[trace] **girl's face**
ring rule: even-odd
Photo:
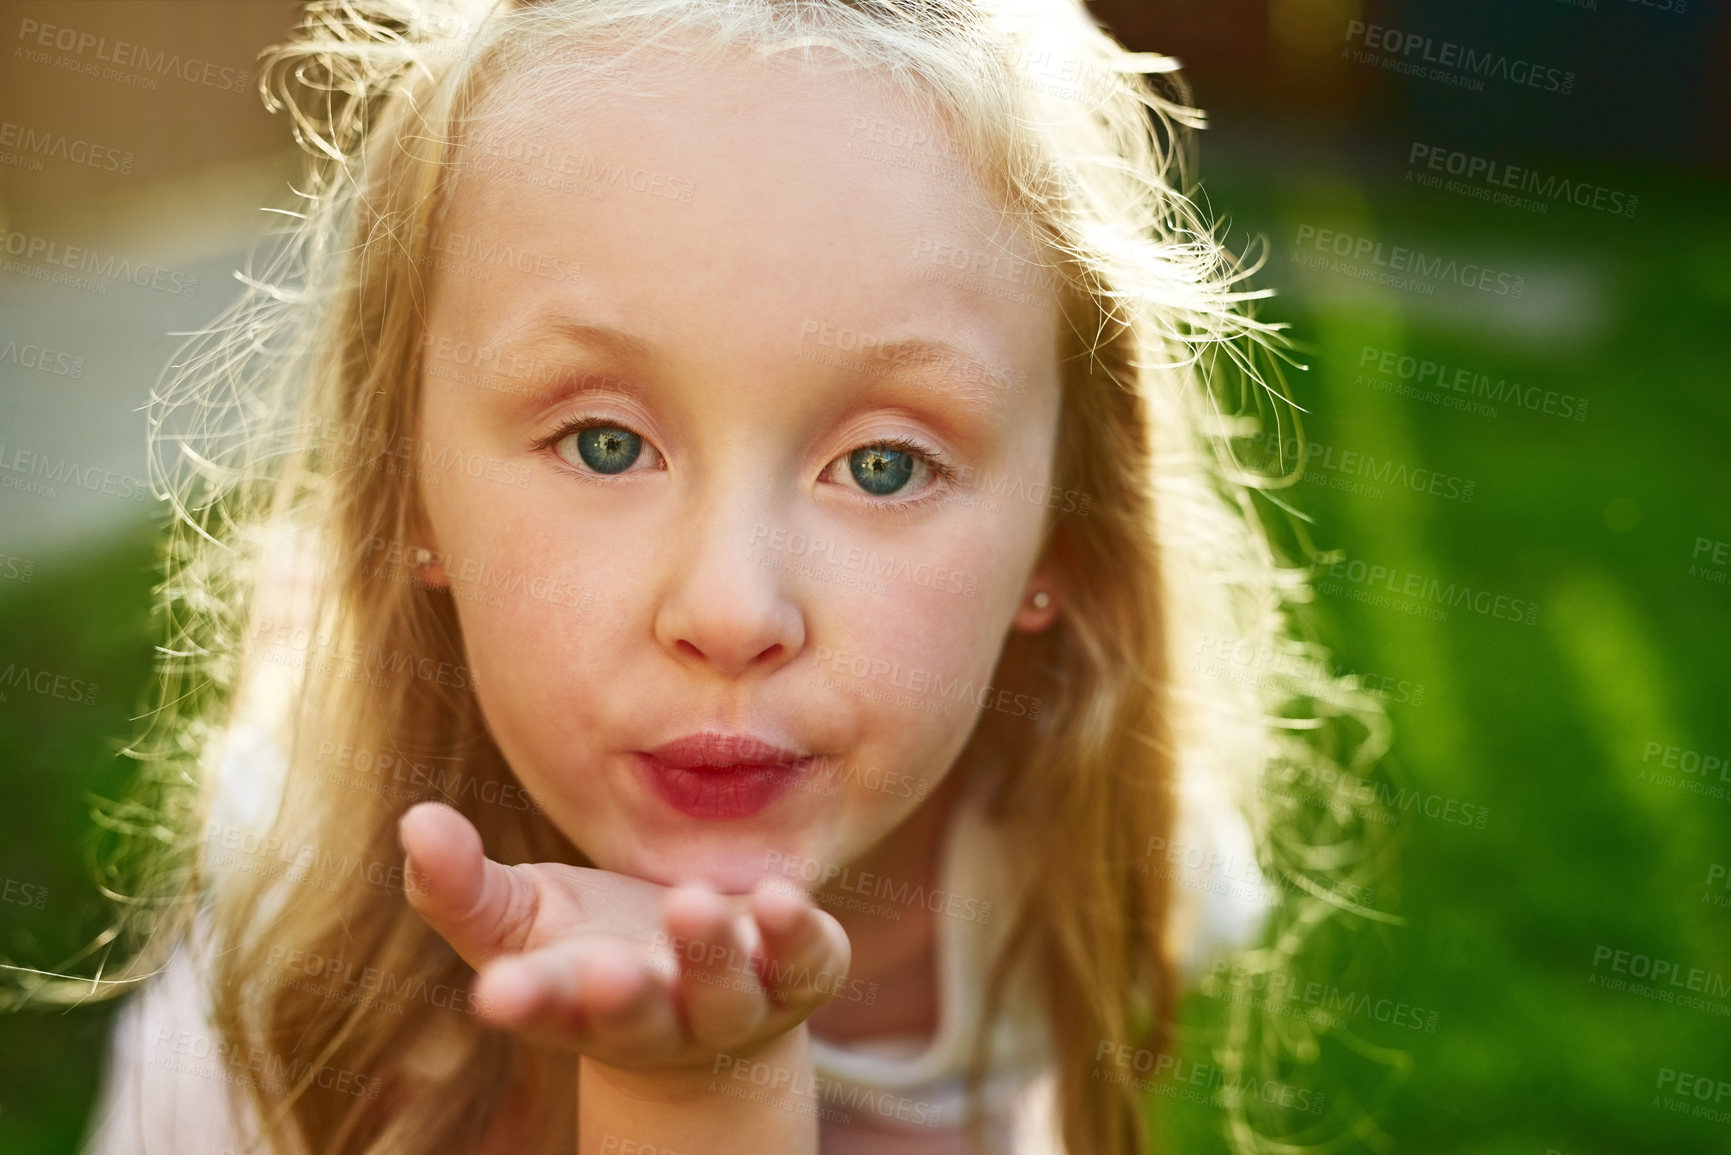
[[[1057,609],[1040,562],[1059,416],[1058,309],[1049,272],[947,151],[946,137],[864,78],[783,74],[735,64],[657,73],[647,93],[525,107],[495,98],[495,121],[472,141],[427,258],[436,275],[422,354],[421,485],[435,580],[450,583],[486,722],[511,767],[551,818],[597,866],[663,883],[698,877],[737,892],[797,861],[805,874],[852,861],[893,830],[944,779],[984,709],[1032,730],[1039,703],[996,688],[992,674],[1009,629],[1044,629]]]

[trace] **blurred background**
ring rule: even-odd
[[[1202,190],[1235,245],[1267,256],[1255,283],[1279,290],[1261,315],[1289,323],[1306,370],[1290,374],[1310,442],[1306,479],[1287,494],[1332,560],[1319,572],[1319,612],[1337,667],[1386,700],[1397,740],[1375,781],[1400,863],[1369,904],[1402,919],[1338,939],[1338,981],[1321,971],[1298,1005],[1330,1009],[1316,1064],[1291,1079],[1326,1105],[1292,1141],[1374,1151],[1527,1153],[1731,1151],[1731,165],[1731,16],[1707,0],[1099,0],[1096,15],[1130,47],[1178,55],[1211,125],[1200,143]],[[215,318],[297,165],[282,118],[265,114],[254,87],[256,54],[292,26],[292,3],[97,1],[0,4],[0,721],[0,962],[51,967],[77,954],[105,924],[106,907],[92,880],[90,798],[124,793],[129,763],[118,756],[150,687],[157,508],[146,496],[143,404],[184,334]],[[111,1007],[0,1017],[0,1154],[75,1152],[92,1105]],[[1221,1097],[1205,1043],[1230,990],[1216,985],[1186,1004],[1190,1093],[1153,1093],[1165,1151],[1220,1152]],[[1259,675],[1228,649],[1202,656],[1224,677]]]

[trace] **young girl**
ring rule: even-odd
[[[1291,680],[1223,677],[1199,657],[1292,652],[1281,610],[1304,586],[1277,565],[1231,453],[1268,330],[1244,313],[1239,270],[1182,194],[1177,132],[1199,119],[1147,80],[1172,62],[1119,49],[1073,0],[564,0],[489,6],[413,0],[319,0],[268,75],[313,161],[288,248],[166,388],[156,427],[183,530],[170,557],[171,673],[155,739],[159,810],[143,836],[170,840],[142,951],[102,989],[146,983],[123,1017],[93,1150],[314,1152],[991,1152],[1127,1155],[1146,1146],[1142,1057],[1166,1050],[1183,974],[1256,933],[1265,907],[1166,864],[1273,860],[1259,777],[1272,758],[1321,759],[1292,744]]]

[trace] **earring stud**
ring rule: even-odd
[[[432,559],[432,552],[425,547],[416,546],[410,548],[407,552],[407,559],[411,568],[419,568],[428,564]]]
[[[1037,591],[1032,596],[1031,601],[1034,608],[1043,610],[1050,605],[1050,595],[1044,591]]]

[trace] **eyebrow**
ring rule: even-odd
[[[598,348],[604,352],[625,358],[648,358],[651,354],[650,346],[642,339],[624,330],[611,326],[578,322],[566,318],[535,315],[523,324],[511,327],[495,341],[497,346],[527,338],[537,342],[549,338],[553,338]]]
[[[913,377],[930,377],[922,370],[941,369],[940,379],[971,409],[991,412],[1000,408],[1007,393],[1018,391],[1010,377],[970,350],[949,341],[923,337],[911,337],[874,345],[868,353],[820,345],[808,350],[803,332],[793,354],[793,358],[848,371],[850,376],[870,376],[905,385]],[[565,316],[537,313],[495,336],[491,348],[518,346],[538,347],[549,340],[582,345],[619,359],[641,362],[653,359],[655,351],[645,339],[612,325],[581,322]],[[563,394],[568,388],[555,385],[542,399],[547,402]]]
[[[996,408],[1005,394],[1013,391],[1013,382],[1005,373],[994,368],[981,357],[958,345],[946,341],[915,337],[879,345],[870,355],[838,353],[856,363],[884,362],[885,367],[881,373],[867,374],[894,377],[917,374],[920,369],[954,367],[960,372],[944,372],[943,380],[952,385],[962,400],[977,408],[988,409]]]

